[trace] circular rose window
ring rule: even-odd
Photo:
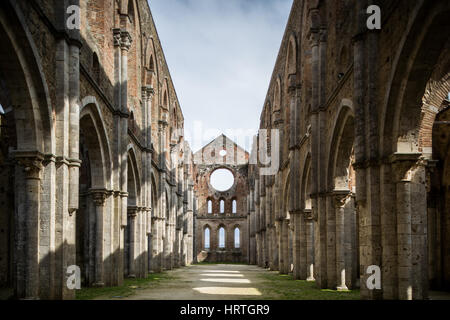
[[[234,177],[231,171],[227,169],[218,169],[213,172],[210,177],[210,183],[213,188],[218,191],[226,191],[230,189],[233,186],[234,182]]]

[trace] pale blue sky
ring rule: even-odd
[[[149,0],[150,6],[184,116],[186,136],[194,152],[220,134],[232,129],[249,130],[256,133],[262,108],[293,0]],[[244,149],[250,150],[250,146],[245,144]],[[193,127],[197,122],[197,132]]]

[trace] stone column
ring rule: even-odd
[[[152,223],[152,209],[153,208],[149,207],[146,210],[146,226],[147,246],[147,254],[146,271],[147,275],[152,270],[153,250],[153,244]]]
[[[327,288],[334,290],[337,286],[337,282],[338,276],[336,272],[336,216],[334,202],[334,197],[332,191],[331,193],[321,194],[321,197],[319,197],[319,205],[320,209],[319,212],[323,217],[325,221],[324,224],[326,227],[326,242],[327,246],[326,253],[327,279]]]
[[[345,205],[348,198],[350,194],[350,190],[334,190],[333,192],[335,205],[336,223],[336,272],[338,281],[337,282],[337,291],[344,291],[348,290],[346,283],[346,275],[345,252]]]
[[[159,257],[158,261],[159,269],[161,272],[165,267],[165,250],[164,246],[165,242],[165,218],[160,217],[158,220],[158,228],[159,232],[158,243],[159,243],[158,250]]]
[[[128,31],[122,30],[120,32],[120,48],[121,68],[120,72],[121,74],[120,99],[121,103],[120,116],[121,117],[120,122],[120,154],[121,158],[120,165],[120,169],[122,197],[122,215],[123,221],[127,221],[128,189],[127,181],[128,183],[128,161],[127,157],[128,135],[128,119],[129,115],[128,106],[128,52],[131,46],[132,41],[131,36]]]
[[[281,274],[288,274],[289,272],[289,249],[288,242],[289,236],[288,238],[289,228],[289,220],[283,217],[281,221],[280,219],[280,251],[280,260],[279,264],[280,266],[279,270]]]
[[[427,279],[428,274],[427,270],[426,219],[426,205],[425,176],[425,170],[423,164],[419,159],[420,153],[406,154],[402,154],[396,153],[390,158],[396,175],[396,200],[397,222],[398,266],[398,298],[402,300],[423,299],[427,297],[427,291],[424,287],[428,286]]]
[[[307,262],[306,239],[306,225],[303,211],[292,211],[290,214],[291,218],[291,222],[293,225],[293,263],[294,265],[293,276],[295,280],[306,280],[307,276],[307,267],[306,260]]]
[[[99,287],[104,287],[104,269],[103,265],[104,253],[104,230],[103,225],[104,207],[107,194],[106,190],[99,190],[93,189],[90,190],[92,198],[94,203],[95,209],[95,273],[95,281],[94,286]]]
[[[16,294],[19,298],[32,299],[39,299],[39,235],[41,174],[43,157],[38,153],[26,155],[17,153],[15,156],[24,172],[24,191],[23,204],[17,206],[16,237],[16,257],[17,264],[16,269],[17,273],[16,277],[17,279]]]
[[[320,288],[327,288],[327,268],[326,257],[327,246],[326,219],[321,202],[319,198],[320,187],[319,183],[320,173],[320,124],[319,120],[320,92],[320,60],[319,43],[320,37],[319,28],[320,18],[318,9],[315,8],[310,11],[311,31],[310,29],[309,37],[311,50],[311,86],[312,92],[311,101],[311,173],[311,189],[312,211],[315,222],[314,226],[315,272],[315,276],[317,283]]]
[[[128,207],[129,227],[129,257],[128,255],[129,263],[129,272],[128,277],[131,278],[135,278],[136,276],[136,268],[135,264],[136,258],[136,233],[137,219],[136,221],[137,215],[137,208],[135,207]]]
[[[306,222],[306,246],[307,254],[306,258],[307,272],[307,281],[315,281],[314,274],[314,222],[311,209],[305,209],[304,214]]]

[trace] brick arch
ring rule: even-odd
[[[380,143],[381,150],[384,156],[388,156],[394,152],[413,153],[420,151],[419,131],[421,126],[422,101],[428,83],[437,64],[443,48],[448,39],[450,32],[450,23],[448,19],[450,12],[450,3],[437,1],[419,1],[411,15],[407,30],[400,44],[401,49],[395,58],[393,71],[391,74],[384,106],[381,114]]]

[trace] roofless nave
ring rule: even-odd
[[[429,288],[450,291],[450,163],[449,98],[450,3],[446,1],[377,1],[382,13],[381,30],[368,30],[366,23],[369,0],[294,1],[261,116],[261,129],[277,129],[280,135],[279,166],[274,175],[262,175],[261,167],[247,162],[264,147],[260,140],[251,154],[236,151],[240,148],[223,137],[216,140],[217,149],[203,154],[219,161],[236,154],[236,163],[199,164],[184,140],[182,113],[147,2],[143,0],[28,0],[7,0],[0,3],[0,101],[3,111],[0,115],[0,286],[13,289],[15,298],[72,299],[75,292],[67,287],[69,266],[80,266],[83,286],[114,286],[122,284],[124,277],[144,277],[149,273],[190,264],[198,260],[247,262],[284,273],[293,272],[295,279],[315,280],[319,288],[342,289],[360,287],[362,299],[427,299]],[[210,187],[210,173],[225,167],[233,173],[234,182],[230,190],[220,191]],[[69,5],[81,6],[81,30],[68,28],[66,10]],[[379,284],[372,274],[381,271]],[[268,138],[269,149],[277,144]]]

